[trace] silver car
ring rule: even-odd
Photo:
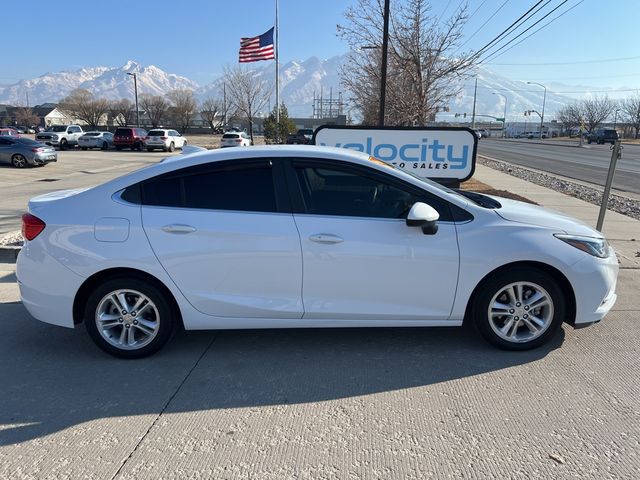
[[[0,163],[9,163],[17,168],[23,168],[29,165],[35,166],[57,161],[57,153],[53,147],[35,141],[27,138],[10,136],[0,136]]]
[[[97,148],[104,150],[106,150],[113,147],[113,134],[109,132],[103,131],[92,131],[84,134],[78,139],[78,143],[79,147],[83,150]]]

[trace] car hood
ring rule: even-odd
[[[557,211],[544,208],[523,202],[513,200],[500,197],[491,197],[500,202],[502,207],[495,211],[499,216],[508,221],[544,227],[556,230],[560,233],[602,238],[602,234],[593,228],[574,218]]]

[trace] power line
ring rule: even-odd
[[[515,37],[504,44],[499,48],[493,52],[488,55],[484,60],[486,60],[494,56],[509,45],[514,41],[532,28],[550,15],[557,10],[563,5],[570,0],[563,0],[559,5],[554,8],[545,15],[531,25]]]
[[[535,4],[508,27],[504,30],[497,36],[474,54],[472,58],[479,58],[485,50],[491,48],[491,46],[495,46],[494,44],[499,41],[513,29],[517,27],[520,23],[529,19],[525,17],[530,17],[536,13],[539,9],[532,14],[532,10],[536,9],[544,0],[540,0]],[[547,5],[551,0],[547,0],[543,7]]]
[[[541,66],[564,65],[591,64],[592,63],[605,63],[621,61],[636,60],[640,59],[640,56],[635,56],[633,57],[625,57],[605,59],[595,60],[573,61],[556,62],[544,63],[499,63],[487,62],[486,64],[490,65],[511,66]]]
[[[496,51],[492,54],[493,58],[497,58],[503,55],[507,52],[523,42],[547,26],[563,16],[575,8],[579,5],[585,1],[581,0],[572,6],[559,15],[555,17],[545,24],[527,36],[523,39],[500,54],[495,56]],[[551,13],[554,11],[550,12]]]
[[[463,44],[459,46],[456,52],[466,45],[491,19],[504,7],[509,0],[505,0],[500,6],[482,25],[469,37],[467,39]],[[540,0],[540,2],[544,0]],[[475,13],[478,9],[476,9]]]
[[[640,91],[640,87],[636,88],[624,89],[594,90],[566,91],[553,91],[548,89],[549,93],[557,94],[582,93],[612,93],[625,92]],[[497,91],[501,91],[523,93],[540,93],[540,90],[518,89],[502,88],[478,85],[478,89],[484,89]],[[465,84],[462,86],[470,88],[475,86],[472,84]]]

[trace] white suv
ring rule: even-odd
[[[187,142],[186,138],[175,130],[159,129],[154,129],[149,131],[145,140],[145,145],[148,151],[152,151],[156,149],[161,149],[165,151],[173,152],[177,148],[183,149]]]
[[[251,141],[249,136],[244,132],[227,132],[223,134],[220,145],[221,148],[228,147],[243,147],[251,145]]]

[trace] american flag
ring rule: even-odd
[[[265,33],[259,36],[251,37],[243,37],[240,41],[239,62],[242,63],[253,62],[263,60],[275,59],[273,35],[274,33],[274,28],[272,28]]]

